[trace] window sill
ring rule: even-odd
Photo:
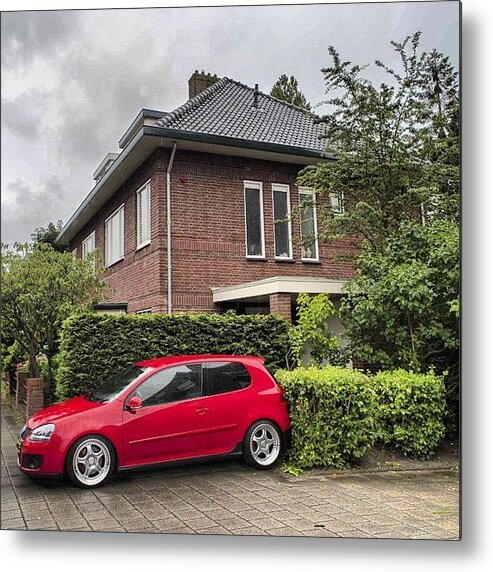
[[[304,264],[309,264],[320,265],[322,264],[320,260],[318,259],[304,259],[302,258],[301,262]]]
[[[266,257],[262,256],[245,256],[246,260],[253,261],[265,261],[267,260]]]
[[[295,262],[294,258],[282,257],[275,257],[275,262],[288,263],[295,263]]]
[[[150,239],[145,242],[141,244],[136,247],[136,252],[142,249],[151,244],[151,240]]]
[[[124,260],[124,259],[123,255],[122,257],[112,262],[105,265],[106,268],[109,268]]]

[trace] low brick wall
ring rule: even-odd
[[[44,380],[41,378],[28,378],[26,381],[26,419],[44,407]]]
[[[35,413],[44,407],[44,380],[41,378],[29,378],[27,373],[20,372],[16,372],[16,392],[15,404],[17,409],[22,412],[26,420]]]

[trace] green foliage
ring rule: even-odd
[[[35,247],[41,244],[49,244],[55,251],[60,252],[65,252],[69,249],[64,245],[62,245],[55,242],[63,226],[62,220],[58,220],[55,226],[54,222],[50,222],[46,228],[42,227],[37,227],[31,235],[32,242],[34,247]]]
[[[78,307],[87,307],[100,300],[105,287],[102,277],[102,270],[97,263],[97,251],[83,260],[74,258],[71,253],[62,253],[55,251],[47,242],[36,246],[16,245],[13,250],[2,244],[2,279],[1,286],[2,308],[2,331],[7,332],[7,337],[15,340],[22,351],[29,358],[30,374],[34,377],[40,377],[40,370],[36,356],[44,353],[48,360],[48,376],[46,380],[46,394],[51,398],[52,360],[57,350],[59,329],[63,320]]]
[[[423,217],[427,223],[436,219],[459,221],[459,104],[458,75],[446,57],[437,52],[419,52],[420,32],[399,43],[391,42],[400,59],[401,69],[394,71],[379,61],[374,63],[388,75],[388,81],[375,86],[364,76],[366,67],[342,60],[335,48],[329,47],[332,64],[323,69],[331,112],[320,119],[326,127],[326,147],[338,160],[307,167],[300,175],[298,185],[311,187],[324,196],[335,193],[345,200],[344,214],[335,217],[329,210],[319,213],[319,234],[322,239],[330,240],[344,236],[357,236],[363,238],[365,247],[378,252],[384,248],[386,239],[396,231],[402,222],[408,220],[419,223]]]
[[[292,104],[302,108],[310,112],[311,106],[310,104],[306,99],[305,95],[298,89],[298,83],[294,76],[289,77],[283,73],[272,87],[270,95],[275,98]]]
[[[15,370],[17,364],[24,360],[26,356],[22,349],[17,341],[15,341],[10,345],[6,347],[2,344],[2,371],[6,372]]]
[[[346,328],[345,335],[350,341],[351,351],[354,358],[365,363],[374,370],[402,368],[424,373],[433,367],[440,373],[448,372],[446,379],[448,408],[452,419],[458,417],[459,377],[459,324],[458,315],[459,293],[459,227],[455,222],[437,221],[427,226],[407,224],[387,240],[385,250],[380,254],[365,251],[357,261],[355,278],[347,286],[340,310],[341,319]]]
[[[378,401],[377,416],[377,428],[379,440],[386,444],[392,445],[405,454],[425,459],[431,457],[444,434],[444,424],[443,420],[445,411],[444,387],[443,378],[432,373],[418,374],[407,372],[403,370],[395,370],[386,372],[380,372],[372,377],[372,384]]]
[[[309,352],[309,362],[313,365],[321,365],[328,362],[334,365],[345,365],[348,359],[341,350],[339,342],[330,330],[328,322],[329,318],[336,314],[336,309],[327,294],[320,294],[312,296],[305,293],[300,293],[297,299],[297,324],[289,329],[289,336],[292,356],[296,366],[303,366],[303,357]]]
[[[317,467],[329,467],[342,468],[360,458],[373,443],[376,435],[374,424],[376,402],[372,386],[367,376],[359,372],[333,366],[327,366],[323,368],[300,368],[290,371],[283,370],[276,373],[276,378],[282,387],[287,401],[291,420],[292,443],[288,455],[288,464],[299,469],[307,469]]]
[[[282,318],[271,315],[239,316],[233,313],[217,314],[129,315],[107,315],[83,313],[70,316],[63,325],[60,350],[57,360],[57,394],[61,399],[88,392],[113,373],[139,360],[160,356],[200,354],[205,353],[258,355],[265,358],[267,366],[276,369],[285,365],[288,344],[287,323]]]

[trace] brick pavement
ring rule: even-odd
[[[2,406],[1,529],[43,530],[253,535],[457,540],[459,536],[459,495],[458,472],[453,470],[370,473],[355,474],[334,478],[329,473],[292,477],[275,470],[265,472],[253,470],[236,460],[192,464],[185,466],[115,475],[106,486],[93,490],[81,490],[64,483],[36,483],[17,470],[15,442],[19,429],[9,406]]]

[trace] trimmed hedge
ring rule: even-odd
[[[274,370],[285,366],[288,349],[288,324],[283,318],[273,315],[237,315],[233,313],[218,314],[146,315],[107,315],[83,313],[70,316],[62,326],[60,350],[57,357],[56,380],[56,393],[59,398],[66,398],[90,391],[102,380],[136,361],[160,356],[201,354],[205,353],[259,355],[265,358],[267,367]]]
[[[372,446],[375,439],[374,425],[376,404],[374,392],[367,376],[360,372],[334,366],[327,366],[323,368],[300,368],[290,371],[277,371],[276,377],[284,392],[288,405],[291,421],[291,445],[288,462],[298,468],[329,467],[341,468],[358,459]]]
[[[378,439],[387,444],[392,445],[403,453],[424,459],[432,456],[445,432],[444,418],[445,412],[445,390],[443,378],[430,373],[426,374],[413,373],[402,370],[395,370],[386,372],[380,372],[371,377],[378,404],[376,421],[377,425]]]

